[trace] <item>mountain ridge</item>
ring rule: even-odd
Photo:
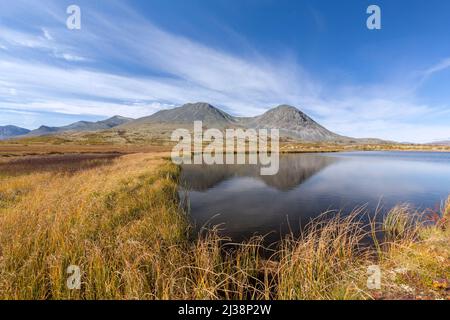
[[[450,146],[450,140],[443,140],[439,141],[434,141],[426,144],[431,145],[435,145]]]
[[[151,123],[192,123],[195,121],[202,121],[206,123],[214,122],[221,126],[236,122],[235,121],[234,117],[212,105],[204,102],[198,103],[188,103],[172,109],[161,110],[152,115],[137,119],[121,127],[127,127],[144,124]]]
[[[3,140],[13,138],[17,136],[23,135],[29,133],[30,131],[31,130],[20,127],[12,125],[6,125],[4,126],[0,126],[0,140]]]
[[[353,138],[340,135],[329,130],[295,107],[285,104],[272,108],[260,115],[252,117],[243,117],[233,116],[222,110],[206,102],[188,103],[172,109],[161,110],[149,116],[133,119],[120,116],[116,116],[96,122],[80,121],[60,127],[41,126],[34,130],[8,138],[22,138],[62,134],[75,134],[96,131],[107,136],[113,134],[123,138],[125,132],[134,139],[138,137],[144,138],[169,139],[172,131],[178,128],[192,129],[194,121],[202,121],[204,128],[216,128],[221,130],[237,128],[246,129],[279,129],[280,137],[304,142],[359,143],[387,143],[381,139],[363,138]]]
[[[251,118],[250,122],[247,126],[257,129],[269,129],[278,128],[282,134],[296,138],[307,140],[319,141],[324,140],[345,139],[349,138],[334,133],[322,126],[303,112],[295,107],[287,105],[281,105],[272,109],[259,116]]]
[[[203,121],[204,127],[223,129],[227,128],[262,129],[279,129],[281,136],[308,141],[350,141],[352,138],[342,136],[332,132],[319,124],[297,108],[289,105],[281,105],[271,109],[261,115],[253,117],[237,117],[229,114],[206,102],[199,102],[197,103],[189,103],[173,109],[165,110],[160,111],[150,116],[140,118],[117,127],[117,129],[133,129],[142,128],[160,125],[171,127],[182,124],[187,124],[192,125],[194,121]]]
[[[95,131],[100,130],[108,130],[133,120],[132,118],[128,118],[116,115],[107,119],[95,122],[85,121],[78,121],[68,125],[59,127],[51,127],[43,125],[36,129],[31,131],[24,135],[26,137],[33,137],[74,131],[75,132]]]

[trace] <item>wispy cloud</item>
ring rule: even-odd
[[[0,26],[0,46],[5,49],[0,52],[0,113],[2,108],[14,109],[18,111],[53,112],[64,114],[89,114],[99,116],[110,116],[116,114],[134,117],[148,115],[158,110],[187,102],[207,101],[217,105],[236,115],[254,115],[282,103],[292,104],[311,114],[331,129],[339,133],[358,137],[371,136],[399,140],[424,141],[439,133],[433,125],[422,124],[418,135],[414,121],[441,112],[449,106],[433,106],[417,102],[413,92],[402,90],[403,86],[376,84],[362,86],[350,83],[340,83],[333,86],[326,85],[314,72],[307,70],[288,51],[276,57],[266,57],[253,52],[245,56],[218,49],[188,38],[165,31],[122,3],[116,2],[105,12],[98,11],[87,2],[82,2],[83,22],[81,31],[70,31],[65,28],[65,9],[52,0],[49,6],[36,6],[32,12],[36,29],[31,31],[9,26]],[[450,63],[448,59],[429,68],[424,74],[428,77],[449,67]],[[450,135],[450,131],[445,128],[439,128],[441,134],[431,139]],[[19,1],[16,5],[20,7],[23,3]]]
[[[11,29],[1,25],[0,31],[1,29],[0,36],[0,43],[3,43],[4,46],[8,45],[11,47],[19,47],[47,49],[52,48],[47,42],[48,39],[43,35],[36,34],[23,32]]]
[[[425,70],[424,73],[423,73],[425,77],[428,77],[436,73],[447,69],[450,68],[450,58],[447,58]]]
[[[46,39],[51,41],[54,40],[53,38],[47,29],[43,28],[42,29],[44,36]]]

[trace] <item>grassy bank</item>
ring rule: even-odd
[[[101,133],[91,133],[65,134],[57,136],[48,136],[25,138],[13,140],[0,141],[0,158],[8,157],[34,155],[78,153],[109,153],[113,152],[126,154],[139,153],[170,152],[175,144],[175,143],[166,138],[162,139],[157,137],[149,136],[145,138],[126,132],[121,135],[119,131],[108,131]],[[358,143],[308,142],[301,142],[282,139],[279,146],[280,153],[311,153],[334,152],[361,151],[381,151],[450,152],[450,146],[440,145],[418,144],[378,143],[374,142],[369,144]],[[209,144],[204,142],[204,148]]]
[[[74,168],[69,170],[63,160],[63,169],[57,165],[48,170],[29,162],[36,169],[0,175],[0,299],[323,299],[448,298],[448,280],[450,276],[450,203],[443,205],[440,211],[429,215],[435,220],[433,225],[421,224],[412,210],[404,206],[394,208],[382,224],[373,224],[373,229],[385,231],[386,238],[374,247],[364,248],[360,241],[370,235],[361,221],[359,211],[347,217],[319,218],[311,223],[301,238],[286,238],[270,258],[262,258],[262,240],[256,238],[244,244],[225,245],[214,229],[201,237],[192,237],[187,219],[178,204],[177,181],[179,169],[163,158],[163,153],[127,155],[99,160],[87,158],[70,162]],[[381,289],[367,289],[367,267],[376,264],[382,270]],[[82,283],[80,290],[69,290],[66,283],[68,277],[67,268],[71,265],[80,266]]]

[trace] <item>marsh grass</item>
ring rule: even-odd
[[[403,297],[405,286],[426,292],[430,297],[445,297],[446,290],[435,288],[435,279],[448,278],[450,257],[448,223],[450,208],[449,202],[442,206],[438,224],[423,224],[420,219],[412,218],[413,210],[406,206],[398,206],[389,213],[381,224],[363,223],[363,207],[346,216],[325,214],[310,222],[300,237],[288,236],[268,252],[263,237],[256,237],[244,243],[233,243],[221,237],[217,227],[193,236],[186,216],[181,208],[178,190],[179,168],[171,164],[160,153],[128,155],[113,159],[99,166],[86,166],[67,175],[67,170],[38,171],[0,177],[0,299],[297,299],[367,299],[389,297]],[[380,292],[367,289],[367,266],[378,263],[383,270],[383,288]],[[66,271],[69,265],[78,265],[82,273],[81,290],[69,290],[66,284],[68,275]],[[383,230],[385,236],[377,246],[366,246],[365,239]],[[406,275],[395,273],[398,268],[407,268]]]
[[[30,156],[15,158],[11,160],[0,162],[0,177],[13,176],[19,176],[41,172],[66,173],[75,173],[79,171],[85,170],[99,166],[110,164],[112,160],[122,155],[119,153],[91,154],[87,153],[85,154],[56,154],[41,156]]]

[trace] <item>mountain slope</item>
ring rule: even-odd
[[[160,111],[151,116],[138,119],[117,127],[129,130],[155,130],[156,127],[162,130],[169,131],[167,129],[175,128],[181,124],[192,126],[194,121],[203,121],[204,127],[223,129],[226,128],[235,128],[270,129],[274,128],[279,129],[281,137],[286,137],[308,141],[336,141],[351,140],[351,138],[340,136],[328,130],[316,122],[298,109],[292,106],[282,105],[268,111],[262,115],[254,117],[234,117],[207,103],[195,103],[193,104],[186,104],[180,107],[173,109]]]
[[[126,127],[130,128],[142,125],[155,124],[157,123],[162,124],[193,124],[194,121],[203,121],[204,125],[212,127],[223,128],[235,124],[236,120],[230,115],[207,103],[195,103],[193,104],[189,103],[177,108],[166,110],[162,110],[150,116],[138,119],[127,124],[121,127]]]
[[[27,134],[24,136],[39,136],[46,135],[54,133],[57,133],[59,128],[57,127],[52,127],[44,126],[45,125],[41,126],[37,129],[31,131]]]
[[[207,103],[189,103],[177,108],[159,111],[152,115],[134,120],[129,118],[117,116],[101,121],[95,122],[81,121],[62,127],[53,127],[43,126],[20,137],[32,137],[59,134],[71,135],[75,140],[83,139],[85,132],[97,131],[96,134],[108,141],[128,143],[135,140],[140,142],[157,139],[167,140],[175,129],[180,128],[192,130],[194,121],[202,121],[204,128],[215,128],[222,130],[229,128],[256,129],[279,129],[280,137],[305,142],[328,142],[372,144],[372,143],[381,144],[387,142],[377,139],[356,139],[339,135],[327,129],[296,108],[288,105],[281,105],[268,111],[261,115],[253,117],[235,117]]]
[[[246,127],[258,129],[264,128],[267,129],[280,129],[280,136],[286,136],[311,141],[324,141],[346,139],[346,137],[339,136],[320,125],[304,113],[294,107],[286,105],[282,105],[268,111],[262,115],[246,120]]]
[[[11,125],[6,125],[8,126],[0,126],[0,140],[2,140],[7,139],[26,134],[30,132],[30,130],[23,128]]]
[[[427,144],[431,145],[435,145],[450,146],[450,140],[446,140],[442,141],[435,141]]]
[[[96,122],[82,121],[76,122],[72,124],[66,126],[58,127],[53,127],[43,126],[28,133],[26,136],[39,136],[59,133],[68,132],[79,132],[90,131],[105,130],[110,129],[129,122],[134,119],[119,116],[115,116],[108,119]]]

